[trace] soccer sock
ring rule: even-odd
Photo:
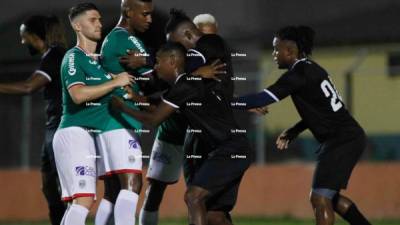
[[[85,225],[86,218],[89,212],[89,210],[83,206],[76,204],[72,204],[69,208],[68,212],[66,215],[64,223],[66,225]]]
[[[135,193],[127,190],[121,190],[117,198],[114,209],[114,215],[115,225],[130,225],[135,224],[135,218],[136,208],[139,196]]]
[[[158,223],[158,211],[145,211],[143,206],[140,212],[139,219],[139,225],[157,225]]]
[[[65,211],[61,221],[60,224],[61,225],[65,225],[65,219],[70,207],[69,203]]]
[[[358,209],[355,204],[352,204],[347,211],[343,216],[343,220],[344,219],[350,223],[352,225],[371,225],[369,221],[364,217]]]
[[[95,220],[95,225],[107,225],[107,223],[112,215],[114,205],[109,201],[108,200],[103,198],[100,203],[96,213]]]

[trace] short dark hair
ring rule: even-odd
[[[86,2],[87,3],[81,3],[76,5],[71,8],[70,8],[68,16],[70,20],[71,21],[78,16],[82,14],[87,11],[92,10],[94,10],[99,11],[96,5],[95,4]]]
[[[160,50],[159,48],[158,53],[164,53],[177,52],[181,58],[182,57],[184,59],[186,58],[186,54],[187,50],[186,49],[182,44],[175,42],[167,42],[167,43],[160,47]]]
[[[190,22],[192,23],[191,19],[189,18],[183,10],[179,10],[174,8],[171,8],[170,11],[170,16],[165,28],[165,32],[168,33],[175,31],[176,29],[181,23],[186,22]]]
[[[22,23],[25,27],[25,31],[31,34],[34,34],[38,36],[41,40],[45,41],[46,39],[46,16],[42,15],[33,15],[28,18]]]
[[[314,44],[315,31],[311,28],[307,26],[287,26],[282,28],[277,32],[275,36],[280,39],[283,40],[289,40],[295,42],[299,51],[300,55],[306,56],[311,55],[313,50]]]

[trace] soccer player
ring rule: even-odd
[[[205,34],[217,34],[218,32],[218,24],[214,16],[210,14],[200,14],[195,17],[194,16],[193,22],[200,31]]]
[[[63,29],[57,17],[51,16],[36,15],[30,17],[20,25],[20,32],[22,43],[27,46],[31,55],[41,54],[42,58],[38,67],[27,80],[11,83],[6,83],[0,84],[0,93],[8,94],[27,95],[38,91],[44,88],[44,98],[47,104],[46,109],[46,114],[47,118],[45,132],[45,137],[42,148],[41,157],[42,191],[47,201],[49,209],[49,217],[52,225],[59,225],[64,214],[66,206],[61,200],[61,194],[59,191],[59,185],[52,144],[53,137],[59,124],[62,110],[61,101],[60,72],[61,62],[65,52],[66,43]]]
[[[202,141],[209,143],[209,147],[202,150],[206,158],[202,159],[202,164],[195,173],[191,182],[185,194],[185,201],[188,207],[190,219],[195,225],[211,224],[232,224],[225,216],[234,207],[240,182],[244,173],[250,165],[250,152],[248,143],[245,135],[235,132],[238,128],[233,116],[232,110],[222,91],[215,88],[217,82],[207,82],[185,73],[186,50],[181,44],[169,43],[161,48],[157,54],[157,63],[155,67],[157,74],[164,80],[170,83],[172,87],[163,97],[163,101],[152,112],[143,112],[131,109],[125,105],[121,99],[114,97],[112,103],[114,108],[130,115],[146,124],[156,125],[165,120],[172,114],[178,110],[183,114],[193,129],[201,130],[200,137]],[[210,211],[212,211],[213,222],[206,222]]]
[[[278,102],[290,95],[302,120],[295,125],[281,133],[276,142],[278,149],[282,150],[287,148],[289,143],[307,128],[321,144],[317,152],[318,158],[313,180],[310,200],[315,213],[316,223],[320,225],[334,225],[334,213],[336,212],[352,225],[366,225],[370,224],[350,199],[340,194],[340,189],[345,189],[353,169],[366,147],[366,139],[364,131],[354,118],[349,113],[328,74],[323,68],[309,58],[312,52],[315,32],[310,28],[302,26],[289,26],[281,29],[277,32],[273,41],[274,50],[272,54],[279,68],[288,70],[273,84],[260,93],[239,97],[237,101],[247,103],[247,108],[258,107]]]
[[[81,3],[71,8],[69,12],[70,23],[77,36],[77,45],[68,51],[64,56],[61,67],[61,80],[63,99],[62,98],[63,110],[60,125],[54,136],[53,145],[57,169],[60,179],[63,200],[71,203],[63,217],[62,225],[84,225],[88,213],[94,202],[96,186],[96,152],[93,134],[104,129],[110,119],[108,108],[109,97],[106,96],[116,88],[120,88],[133,83],[133,77],[127,73],[119,74],[114,78],[101,67],[95,54],[97,43],[101,37],[101,17],[96,6],[91,3]]]
[[[146,191],[146,197],[140,213],[140,225],[153,225],[157,224],[158,218],[158,210],[162,200],[166,187],[178,181],[184,157],[184,151],[182,148],[188,128],[188,124],[185,118],[179,113],[175,113],[165,121],[159,125],[156,138],[153,145],[147,177],[149,185]],[[188,49],[187,58],[185,65],[186,70],[192,74],[206,78],[218,74],[224,74],[226,71],[219,70],[226,66],[224,63],[218,64],[217,58],[222,61],[227,57],[221,54],[225,53],[224,49],[223,41],[213,36],[209,37],[203,34],[196,28],[191,20],[181,10],[172,9],[170,12],[170,18],[166,26],[166,31],[168,40],[184,43]],[[194,31],[189,33],[195,38],[190,39],[191,44],[187,44],[183,40],[185,37],[180,27],[186,23],[191,24]],[[198,49],[195,48],[198,41],[202,47]],[[190,134],[190,140],[194,139],[193,134]],[[209,65],[204,66],[207,62]],[[213,49],[212,51],[206,49]]]
[[[114,115],[102,133],[96,134],[96,141],[100,151],[99,168],[98,174],[104,179],[105,189],[104,197],[101,201],[96,216],[95,221],[96,225],[103,225],[112,219],[112,214],[116,224],[133,224],[135,220],[136,207],[141,189],[142,185],[142,151],[139,141],[139,137],[142,126],[140,122],[131,117],[123,115],[118,116]],[[115,28],[106,36],[101,49],[101,64],[106,71],[110,73],[117,74],[126,71],[134,75],[139,78],[147,79],[153,70],[152,67],[146,66],[146,56],[148,53],[142,41],[134,35],[138,32],[145,32],[149,27],[152,21],[151,15],[153,10],[153,5],[151,0],[122,0],[121,5],[121,14],[120,19]],[[119,89],[112,93],[121,97],[127,94],[123,89]],[[139,109],[132,101],[127,102],[133,109]],[[133,88],[135,92],[139,92],[139,87],[136,82]],[[132,53],[127,56],[128,51]]]

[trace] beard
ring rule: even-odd
[[[39,52],[37,49],[30,44],[28,44],[27,47],[31,56],[37,55]]]

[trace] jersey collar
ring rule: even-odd
[[[306,61],[308,59],[306,58],[303,58],[296,60],[294,64],[291,66],[290,70],[291,70],[300,62]]]
[[[183,74],[179,74],[176,79],[175,81],[175,85],[177,83],[180,78],[186,74],[187,73],[181,73]]]

